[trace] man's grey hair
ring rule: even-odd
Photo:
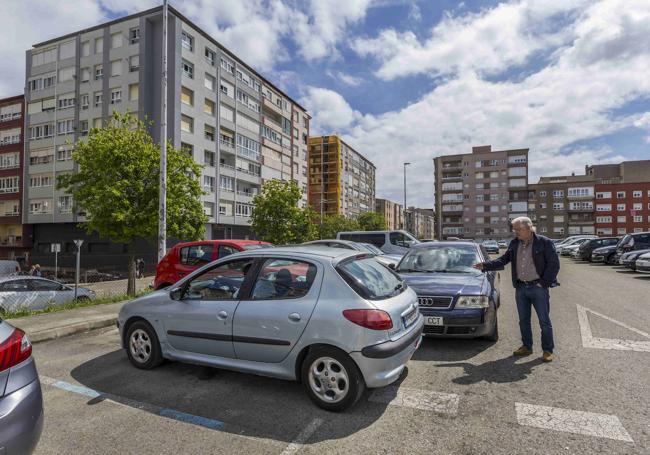
[[[518,217],[512,220],[512,226],[516,225],[514,224],[519,224],[525,227],[530,230],[534,230],[532,221],[529,217],[521,216],[523,217]]]

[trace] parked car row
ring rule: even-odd
[[[369,233],[376,237],[361,237],[366,233],[346,233],[336,238],[283,247],[264,246],[225,255],[213,254],[217,244],[203,242],[200,250],[192,253],[191,244],[178,244],[159,265],[159,274],[170,278],[175,263],[187,258],[205,258],[207,245],[212,245],[211,259],[190,264],[185,261],[186,273],[177,280],[123,306],[118,321],[122,344],[131,363],[141,369],[153,369],[165,359],[194,363],[301,382],[311,400],[320,407],[332,411],[341,411],[352,406],[366,389],[386,386],[399,378],[406,364],[420,344],[421,336],[454,336],[498,340],[499,272],[479,272],[472,265],[489,259],[486,247],[473,242],[419,242],[400,233]],[[403,258],[384,242],[405,242]],[[157,277],[156,283],[168,282]]]
[[[631,233],[621,237],[589,237],[567,240],[562,244],[555,245],[559,254],[570,256],[577,260],[614,265],[620,265],[635,271],[643,273],[650,273],[650,232]]]

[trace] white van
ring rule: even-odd
[[[14,260],[0,260],[0,276],[6,276],[15,275],[20,272],[20,267],[18,262]]]
[[[363,231],[341,232],[337,233],[337,239],[353,241],[363,243],[368,243],[376,246],[381,249],[384,253],[391,254],[405,254],[411,245],[421,243],[415,237],[406,231],[401,230],[385,231]]]

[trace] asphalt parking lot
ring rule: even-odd
[[[111,328],[35,345],[34,351],[44,389],[46,425],[36,454],[171,453],[205,454],[236,453],[285,454],[296,453],[341,453],[560,454],[575,453],[650,454],[650,333],[650,275],[635,274],[616,267],[580,263],[561,258],[560,287],[551,291],[551,315],[554,327],[557,359],[548,365],[540,362],[539,329],[535,329],[535,354],[525,358],[512,358],[511,351],[521,345],[509,269],[501,273],[502,304],[499,316],[501,339],[496,343],[475,340],[425,339],[397,385],[367,393],[356,407],[343,414],[328,413],[311,404],[300,384],[170,362],[150,372],[134,369],[120,349],[117,330]]]

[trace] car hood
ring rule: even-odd
[[[622,255],[622,259],[628,259],[633,257],[637,257],[644,254],[649,253],[650,253],[650,249],[644,249],[640,250],[636,250],[626,253]]]
[[[611,246],[601,247],[593,250],[592,253],[598,254],[602,254],[611,252],[616,250],[616,246],[614,245]]]
[[[455,295],[459,294],[468,295],[478,295],[482,294],[486,279],[484,274],[480,274],[428,273],[400,273],[400,275],[408,285],[419,295]]]
[[[139,311],[148,306],[153,305],[159,305],[161,296],[169,295],[169,288],[164,289],[151,292],[145,295],[132,300],[123,305],[120,311],[120,315]]]

